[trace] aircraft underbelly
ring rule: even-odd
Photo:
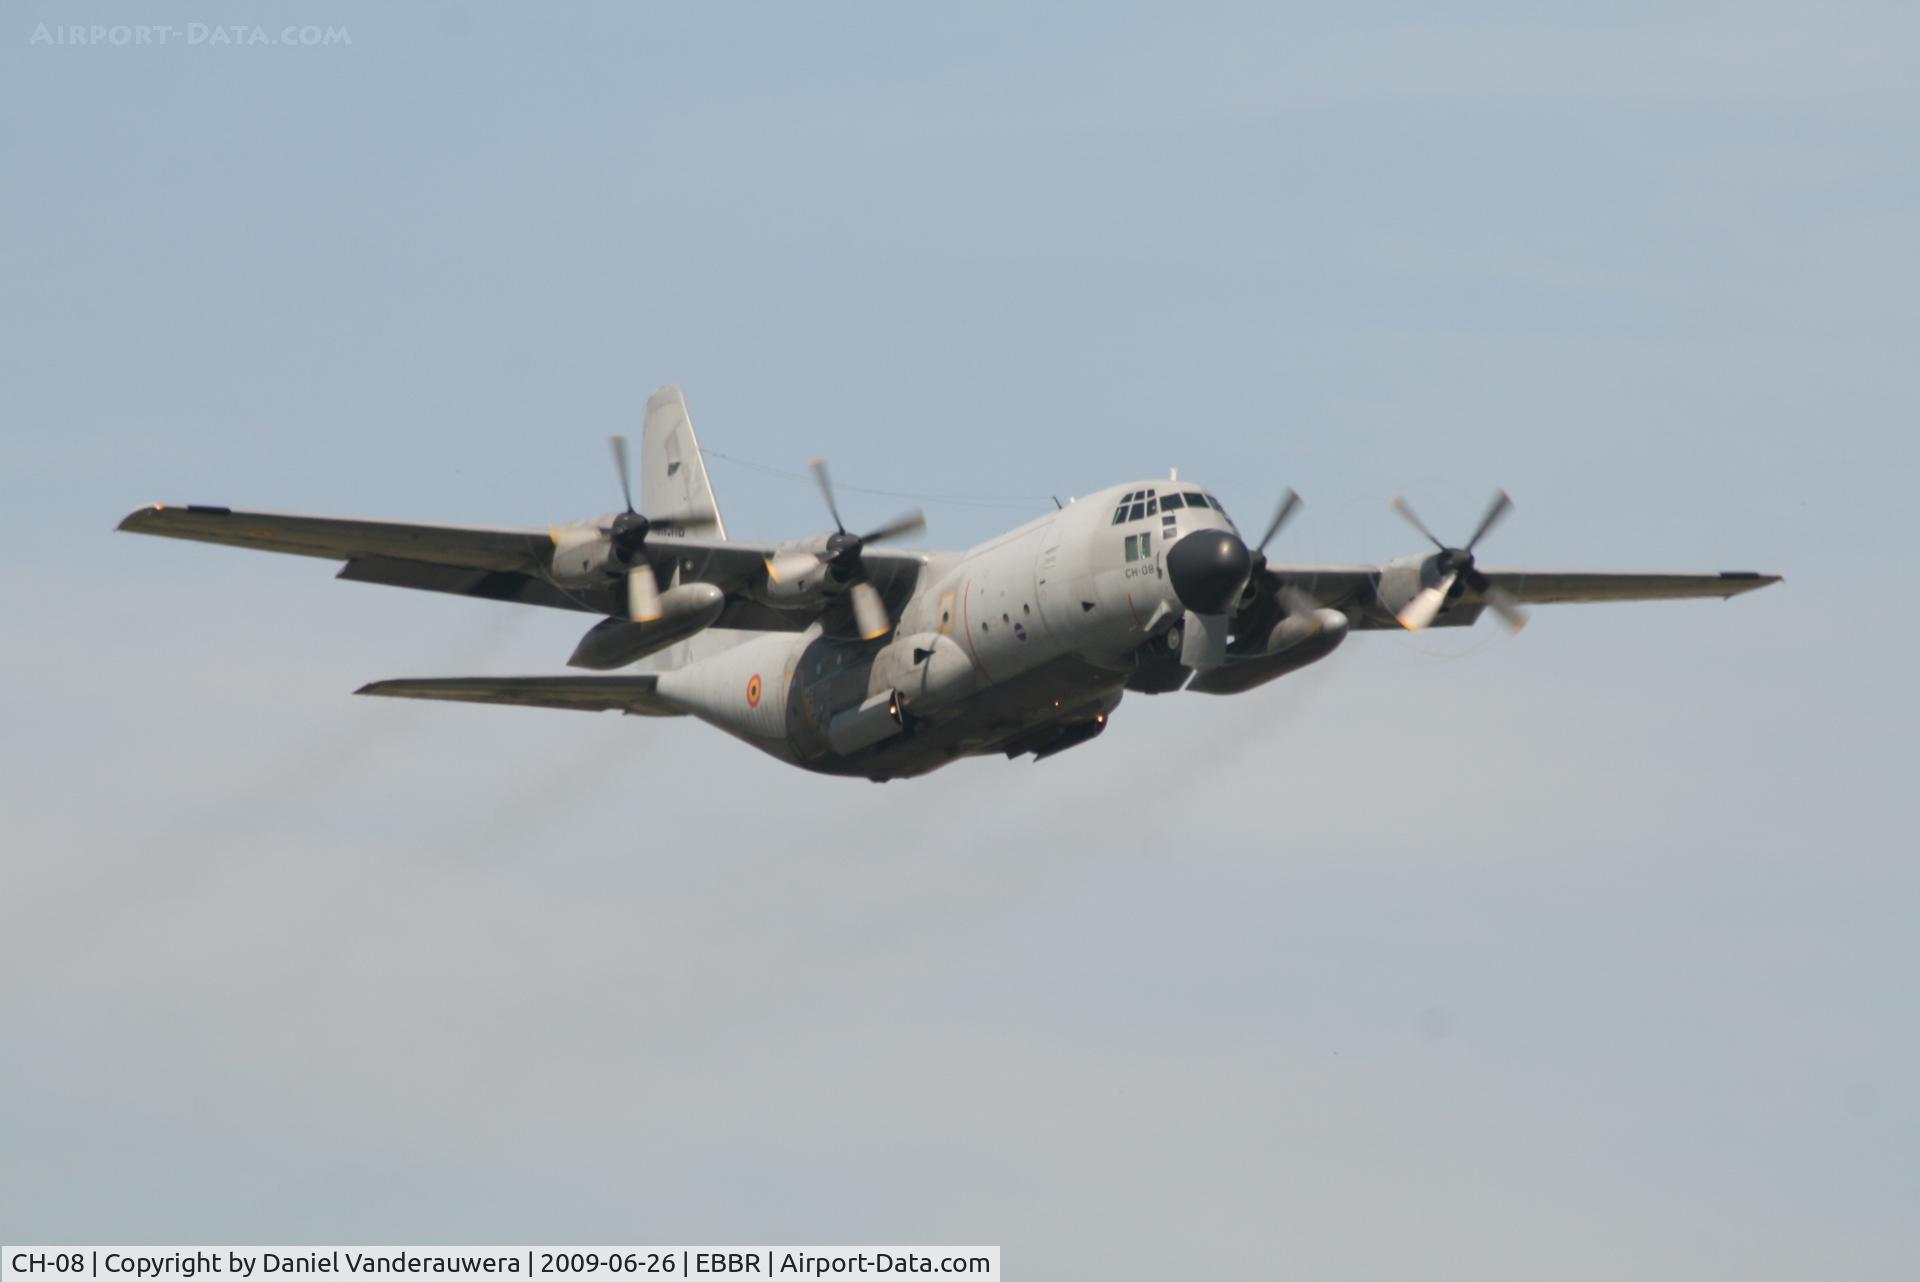
[[[801,758],[800,764],[817,772],[882,779],[922,775],[963,757],[995,753],[1037,725],[1084,720],[1112,709],[1123,690],[1124,676],[1064,654],[1008,680],[989,685],[936,718],[912,721],[902,734],[852,756],[825,755]]]

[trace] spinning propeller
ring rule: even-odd
[[[926,528],[924,516],[917,508],[861,536],[848,532],[838,510],[825,461],[816,458],[809,465],[836,525],[836,532],[828,536],[824,551],[792,551],[768,559],[767,572],[776,581],[796,579],[824,565],[834,582],[846,588],[857,628],[863,641],[887,635],[893,623],[878,590],[869,582],[861,556],[866,545],[916,533]]]
[[[1302,501],[1297,493],[1289,487],[1284,493],[1277,509],[1264,535],[1252,552],[1253,572],[1256,576],[1266,565],[1265,548],[1292,517],[1300,506]]]
[[[627,583],[628,614],[631,621],[638,623],[650,622],[661,618],[660,592],[654,571],[643,553],[643,546],[650,524],[648,518],[636,511],[633,504],[626,438],[622,435],[612,435],[610,441],[625,503],[625,510],[614,518],[609,531],[609,539],[620,562],[628,566]]]
[[[1475,566],[1474,547],[1512,508],[1512,501],[1504,491],[1498,491],[1478,526],[1464,547],[1449,548],[1424,525],[1403,498],[1394,498],[1392,507],[1440,550],[1433,563],[1437,581],[1421,589],[1396,615],[1397,621],[1409,631],[1418,632],[1428,626],[1440,611],[1457,580],[1462,580],[1480,595],[1514,633],[1524,627],[1529,617],[1521,607]]]

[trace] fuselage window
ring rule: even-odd
[[[1125,540],[1125,560],[1130,563],[1138,560],[1138,535],[1128,535]]]

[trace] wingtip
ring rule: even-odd
[[[1773,585],[1785,581],[1785,575],[1780,573],[1767,573],[1752,571],[1721,571],[1720,578],[1729,585],[1729,590],[1725,595],[1726,599]]]
[[[163,503],[155,502],[136,509],[124,516],[113,528],[117,531],[137,531],[139,521],[143,518],[163,510],[168,506]]]

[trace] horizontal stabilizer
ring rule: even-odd
[[[649,675],[600,677],[545,676],[533,677],[475,677],[402,679],[373,682],[354,692],[362,695],[598,711],[618,710],[629,715],[654,716],[684,715],[657,694],[657,677]]]

